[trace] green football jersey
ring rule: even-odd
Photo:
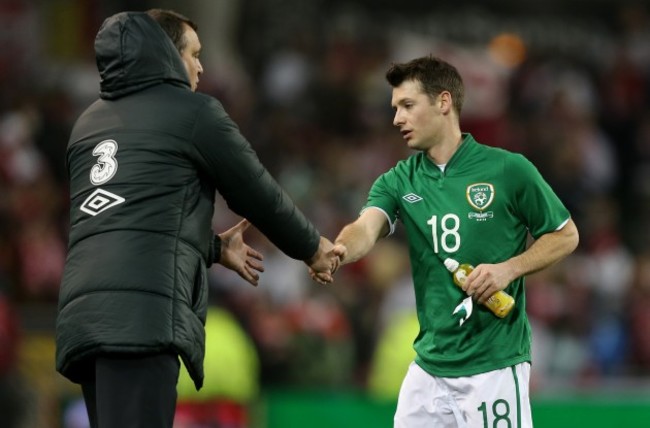
[[[373,207],[381,209],[389,219],[392,231],[398,218],[406,228],[420,331],[414,342],[417,363],[432,375],[448,377],[469,376],[531,360],[531,332],[525,309],[524,277],[517,279],[504,290],[515,298],[515,307],[504,319],[497,318],[486,306],[475,304],[472,315],[461,325],[458,316],[451,313],[467,295],[453,283],[451,274],[442,263],[445,258],[451,257],[462,263],[477,264],[502,262],[525,251],[528,232],[535,238],[561,228],[570,217],[569,212],[534,166],[522,155],[477,143],[470,134],[463,134],[463,141],[442,172],[424,152],[413,155],[379,177],[372,186],[364,210]]]

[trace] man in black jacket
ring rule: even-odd
[[[68,253],[59,300],[56,337],[58,371],[74,382],[81,384],[93,427],[172,427],[180,357],[199,389],[203,383],[204,327],[207,305],[207,267],[221,256],[221,262],[254,284],[257,280],[259,254],[242,242],[245,221],[213,241],[211,230],[215,192],[219,191],[231,210],[247,219],[288,256],[303,261],[329,283],[339,263],[331,250],[332,246],[303,215],[258,160],[257,155],[215,98],[194,92],[203,69],[199,60],[200,44],[194,23],[175,12],[155,9],[147,12],[124,12],[106,19],[95,39],[96,59],[101,78],[100,98],[79,117],[71,133],[67,153],[70,187],[70,228]]]

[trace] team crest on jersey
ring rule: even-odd
[[[489,183],[476,183],[468,186],[466,190],[466,198],[471,207],[480,212],[471,212],[467,215],[470,219],[474,219],[478,221],[485,221],[489,218],[493,217],[493,211],[485,211],[492,203],[494,200],[495,193],[493,184]]]

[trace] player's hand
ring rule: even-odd
[[[498,264],[480,264],[475,267],[473,271],[468,277],[462,288],[470,296],[479,304],[483,304],[493,295],[497,292],[505,289],[512,280],[511,273],[506,263],[500,263]]]
[[[332,275],[336,272],[343,262],[347,254],[347,248],[344,244],[335,244],[331,249],[331,255],[338,257],[338,264],[334,268],[330,274],[325,274],[316,272],[311,268],[309,268],[309,272],[310,276],[313,280],[318,282],[322,284],[328,283],[333,281]]]
[[[250,224],[245,218],[232,228],[220,234],[221,242],[221,255],[219,261],[223,266],[236,272],[245,280],[254,286],[258,286],[259,276],[258,272],[263,272],[264,270],[262,254],[246,244],[243,239],[243,234]]]
[[[340,263],[339,256],[333,251],[334,247],[332,243],[326,237],[321,237],[319,247],[315,255],[305,262],[309,267],[309,273],[312,279],[322,284],[325,284],[333,282],[333,275],[336,271]]]
[[[335,243],[332,249],[332,252],[339,258],[340,264],[343,264],[347,256],[348,251],[347,247],[343,244],[339,243]]]

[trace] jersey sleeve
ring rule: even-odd
[[[373,184],[369,192],[368,199],[361,212],[372,208],[381,210],[387,218],[390,226],[390,230],[389,235],[394,232],[396,222],[399,217],[399,207],[398,200],[395,196],[394,184],[395,180],[394,176],[395,172],[393,169],[378,177]]]
[[[516,211],[528,229],[531,235],[536,239],[542,235],[559,229],[571,218],[568,210],[534,165],[522,155],[514,155],[510,162],[505,163],[505,176],[513,178],[509,181],[514,187],[515,198],[513,205]]]

